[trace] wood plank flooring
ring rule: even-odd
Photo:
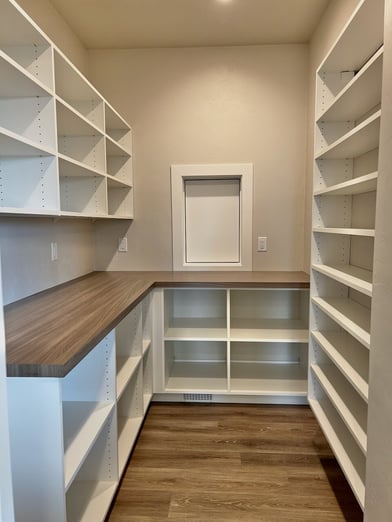
[[[188,404],[168,404],[152,403],[107,522],[186,520],[199,521],[318,522],[337,521],[358,522],[363,520],[362,513],[310,409],[305,406]]]

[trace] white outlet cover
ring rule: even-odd
[[[58,260],[58,247],[57,242],[51,242],[51,260],[54,261]]]
[[[121,252],[126,252],[128,251],[127,238],[125,237],[121,238],[119,238],[118,243],[118,251]]]

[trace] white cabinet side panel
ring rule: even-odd
[[[368,454],[365,506],[365,522],[392,520],[392,473],[392,455],[390,448],[392,429],[392,417],[391,398],[392,390],[391,371],[391,346],[392,330],[391,313],[392,291],[392,231],[391,227],[392,217],[392,210],[390,198],[392,193],[391,163],[392,159],[392,102],[391,98],[392,80],[392,0],[386,0],[384,37],[385,35],[384,56],[382,113],[380,138],[379,171],[376,216],[377,232],[375,240],[373,294],[373,309],[371,329],[372,346],[370,355]]]
[[[32,513],[35,520],[42,522],[65,521],[64,471],[63,466],[63,442],[60,381],[56,379],[36,378],[9,378],[8,382],[9,400],[11,453],[16,520],[32,520]]]

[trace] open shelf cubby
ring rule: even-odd
[[[238,395],[250,400],[252,396],[281,401],[306,400],[308,361],[307,355],[309,294],[306,288],[284,288],[183,288],[163,290],[163,343],[164,355],[161,361],[163,378],[161,391],[165,393],[197,393],[216,394],[221,397]]]
[[[13,0],[0,0],[1,17],[0,23],[0,159],[3,178],[2,188],[5,195],[0,205],[0,214],[14,215],[61,216],[120,219],[133,219],[132,158],[132,134],[130,126],[106,101],[95,88]],[[27,168],[26,158],[44,157],[49,156],[59,161],[51,163],[49,176],[45,159],[37,161],[31,159],[31,168]],[[95,175],[107,178],[103,184]],[[84,195],[78,197],[79,189]]]

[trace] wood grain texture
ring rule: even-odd
[[[362,513],[309,407],[305,406],[164,404],[152,403],[144,425],[108,518],[107,522],[175,520],[213,521],[304,522],[362,522]]]
[[[140,302],[151,289],[157,286],[204,286],[225,288],[230,287],[292,287],[305,288],[309,286],[309,276],[302,272],[109,272],[94,272],[88,275],[14,303],[5,307],[5,320],[7,359],[7,376],[63,377],[106,335],[110,332],[127,313]]]
[[[131,275],[106,272],[92,274],[73,282],[26,299],[9,306],[5,310],[6,345],[7,349],[7,374],[11,376],[48,376],[63,377],[106,335],[110,332],[119,321],[144,297],[151,287],[151,281]]]

